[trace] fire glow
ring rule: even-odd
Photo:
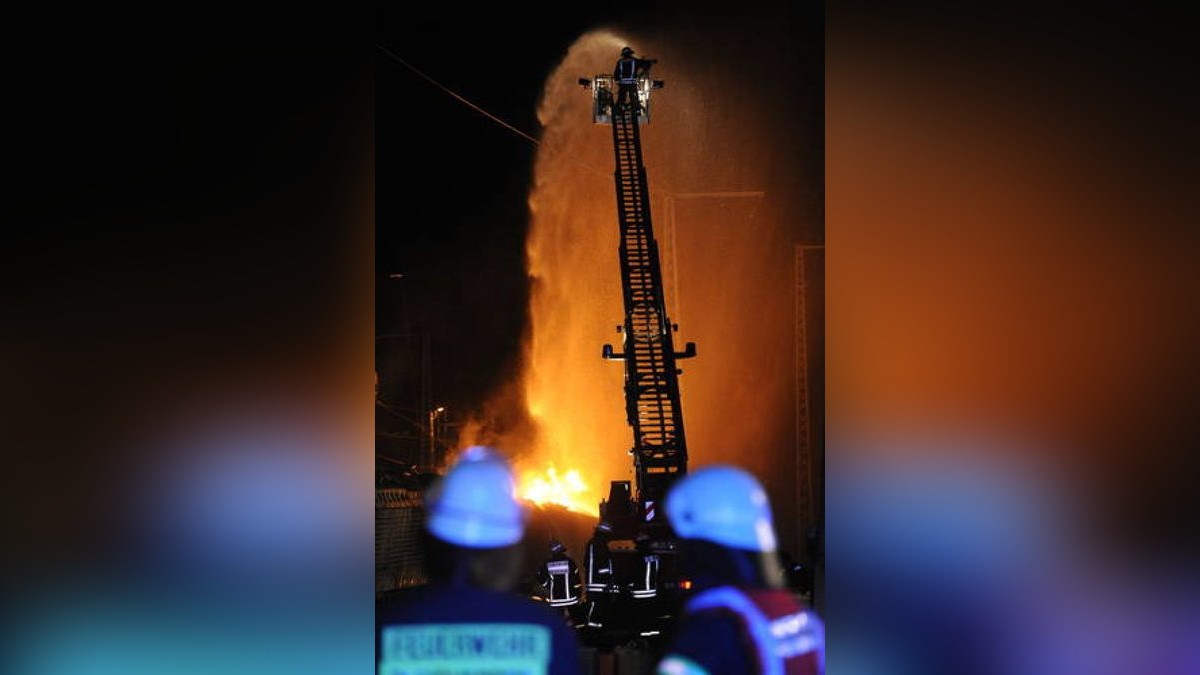
[[[580,89],[577,78],[605,71],[626,40],[602,31],[582,35],[546,82],[538,112],[542,130],[528,201],[530,217],[526,246],[526,272],[530,281],[529,322],[522,346],[521,365],[513,380],[493,393],[479,417],[461,428],[457,445],[490,444],[506,449],[515,461],[519,498],[538,505],[554,504],[595,517],[610,480],[632,478],[621,365],[600,358],[602,343],[614,340],[613,327],[623,315],[619,270],[617,217],[613,193],[611,133],[591,123],[591,93]]]
[[[521,445],[523,461],[518,465],[519,495],[536,504],[554,504],[594,517],[608,480],[629,478],[628,427],[625,420],[621,365],[600,359],[600,349],[623,314],[619,272],[617,219],[613,197],[611,133],[590,123],[590,94],[580,89],[576,78],[604,70],[624,41],[600,31],[581,37],[547,82],[538,112],[543,131],[529,196],[530,224],[526,243],[527,271],[532,283],[529,310],[531,318],[519,388],[534,430]]]
[[[663,59],[661,75],[670,82],[642,138],[669,317],[681,327],[674,342],[696,341],[700,355],[685,365],[680,385],[691,463],[735,462],[760,475],[775,477],[780,520],[793,522],[799,482],[794,453],[781,451],[798,447],[796,352],[796,243],[820,231],[820,217],[810,219],[811,205],[819,203],[819,183],[780,148],[797,149],[809,137],[798,134],[791,115],[778,117],[788,125],[776,125],[777,101],[747,89],[732,97],[724,87],[738,85],[738,74],[723,60],[683,45],[676,49],[602,31],[581,35],[547,79],[537,110],[541,131],[528,198],[529,216],[526,244],[526,272],[529,280],[528,321],[513,376],[490,396],[476,422],[460,430],[460,446],[484,442],[504,449],[516,464],[519,495],[531,503],[554,504],[594,516],[612,480],[635,480],[624,388],[624,364],[601,358],[604,343],[621,350],[626,336],[615,329],[624,316],[618,249],[620,240],[613,179],[614,158],[611,129],[592,124],[591,94],[577,79],[608,71],[624,44]]]
[[[520,472],[518,482],[518,496],[523,500],[543,506],[550,504],[559,505],[576,512],[593,515],[596,507],[589,502],[588,495],[590,490],[583,480],[578,470],[571,469],[560,475],[555,466],[550,465],[544,471],[528,470]]]

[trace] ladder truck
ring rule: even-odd
[[[591,90],[593,123],[611,127],[615,159],[615,181],[624,318],[617,328],[624,338],[620,352],[605,343],[601,357],[623,362],[626,417],[633,434],[632,455],[636,481],[611,481],[608,499],[600,503],[600,518],[614,528],[609,548],[613,558],[616,604],[616,640],[632,634],[643,636],[655,635],[674,612],[690,584],[675,573],[676,545],[667,522],[663,500],[670,485],[687,472],[687,446],[681,407],[677,361],[695,356],[697,346],[689,341],[682,352],[676,351],[673,334],[679,327],[669,321],[666,310],[658,247],[653,231],[647,177],[642,155],[640,127],[650,121],[651,91],[664,85],[644,74],[639,77],[636,90],[639,108],[616,107],[616,84],[609,74],[578,81]],[[654,570],[647,570],[647,551],[654,559]]]

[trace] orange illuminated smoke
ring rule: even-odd
[[[547,79],[537,111],[541,130],[530,188],[526,264],[529,286],[528,323],[513,378],[495,391],[474,425],[463,428],[458,447],[481,442],[504,448],[516,462],[520,496],[535,504],[558,504],[594,517],[613,480],[635,480],[624,389],[625,364],[601,358],[603,344],[623,352],[625,335],[614,329],[625,317],[618,252],[621,236],[613,178],[615,162],[611,128],[592,123],[591,95],[577,81],[610,70],[623,45],[632,43],[640,51],[662,57],[662,74],[670,83],[642,136],[668,315],[680,328],[674,345],[697,342],[700,356],[681,365],[680,401],[687,427],[690,463],[735,462],[760,476],[772,476],[777,521],[798,524],[782,534],[785,543],[808,527],[797,518],[799,486],[797,457],[803,425],[798,423],[799,374],[793,362],[797,353],[796,243],[818,240],[822,220],[810,208],[820,193],[819,168],[808,174],[810,163],[788,159],[807,143],[791,111],[781,115],[777,96],[755,93],[739,85],[738,73],[704,48],[653,43],[600,30],[581,35]],[[728,44],[728,37],[715,33],[716,44]]]
[[[560,474],[554,466],[550,466],[542,471],[532,470],[520,471],[518,481],[518,495],[521,499],[541,505],[558,505],[579,513],[592,514],[595,510],[595,505],[590,503],[588,496],[589,491],[578,470],[572,469]]]

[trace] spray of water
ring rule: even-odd
[[[611,480],[633,479],[630,430],[624,419],[623,365],[600,359],[602,343],[621,344],[615,328],[623,320],[611,129],[591,123],[590,94],[576,80],[610,71],[621,46],[632,43],[640,54],[660,59],[653,75],[667,79],[667,87],[655,93],[651,123],[643,129],[643,149],[650,182],[652,214],[662,262],[668,314],[680,327],[675,343],[698,342],[700,357],[683,363],[682,402],[692,467],[720,461],[740,464],[764,478],[782,520],[791,517],[795,493],[793,274],[795,228],[782,226],[782,202],[770,189],[783,181],[769,172],[782,164],[772,150],[768,119],[747,85],[723,73],[694,51],[704,42],[681,45],[637,39],[611,31],[594,31],[579,37],[547,80],[537,114],[543,128],[528,202],[531,217],[527,243],[527,269],[531,284],[528,334],[518,380],[488,404],[494,410],[523,410],[505,426],[471,426],[463,443],[489,437],[514,451],[524,487],[560,495],[575,509],[594,514]]]

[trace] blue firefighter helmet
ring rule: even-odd
[[[515,481],[510,467],[505,459],[493,449],[481,446],[474,446],[464,451],[454,466],[431,486],[425,497],[427,512],[426,528],[435,536],[450,543],[469,548],[493,548],[511,545],[520,541],[524,533],[526,510],[515,498]]]
[[[725,546],[752,551],[771,552],[776,550],[777,543],[769,500],[765,491],[757,479],[743,469],[725,465],[715,465],[700,469],[685,476],[672,486],[666,498],[666,510],[669,522],[680,538],[705,540]]]

